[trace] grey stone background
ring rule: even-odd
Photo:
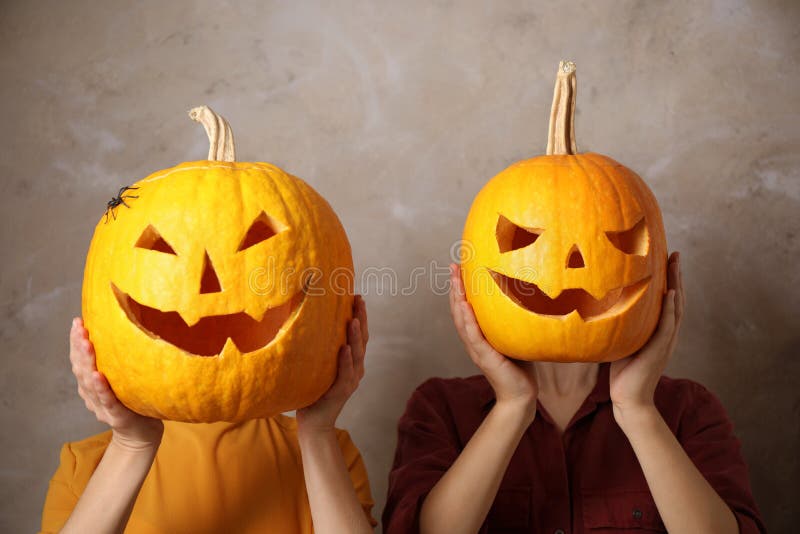
[[[569,2],[476,1],[343,2],[67,2],[0,2],[0,161],[2,352],[0,424],[0,532],[35,531],[48,481],[57,464],[60,444],[102,430],[78,399],[66,356],[69,319],[79,313],[82,266],[92,230],[115,189],[164,167],[206,157],[206,134],[184,114],[189,107],[205,102],[224,114],[234,127],[240,161],[271,161],[306,179],[333,203],[350,235],[357,268],[392,267],[403,287],[416,266],[446,265],[473,196],[489,178],[514,161],[543,152],[554,74],[559,59],[572,59],[578,64],[579,96],[577,122],[579,150],[604,152],[639,172],[654,190],[664,213],[670,247],[682,251],[689,306],[678,349],[668,372],[703,382],[721,397],[736,425],[749,464],[755,495],[772,532],[793,532],[797,524],[800,400],[798,396],[800,177],[800,3],[795,1]],[[366,460],[380,514],[395,441],[395,424],[411,391],[427,377],[474,374],[450,323],[446,299],[424,285],[409,295],[376,294],[376,285],[366,285],[372,333],[364,382],[339,421],[351,431]]]

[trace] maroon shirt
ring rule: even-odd
[[[597,384],[573,417],[562,436],[540,403],[534,421],[524,434],[511,460],[480,533],[519,533],[576,534],[633,530],[666,532],[637,459],[626,437],[614,420],[609,393],[608,364],[601,364]],[[399,423],[398,445],[390,477],[387,502],[383,515],[384,533],[389,534],[418,533],[421,506],[426,496],[457,458],[494,403],[494,391],[482,375],[465,378],[428,380],[414,392]],[[734,513],[742,533],[766,532],[751,492],[746,467],[731,423],[718,399],[704,387],[690,380],[662,377],[655,392],[655,405],[696,466]]]

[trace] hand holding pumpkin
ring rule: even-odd
[[[529,362],[517,362],[503,355],[493,348],[485,338],[480,329],[471,306],[466,300],[464,286],[461,276],[461,268],[456,264],[450,264],[451,277],[450,304],[451,314],[458,333],[470,357],[486,377],[494,390],[498,404],[514,404],[523,407],[527,413],[535,416],[536,402],[538,391],[533,372],[527,372],[525,367],[533,364]]]
[[[118,400],[105,377],[96,369],[94,349],[81,319],[74,318],[70,334],[70,360],[72,364],[72,370],[78,382],[78,393],[85,403],[87,409],[95,414],[98,421],[108,424],[112,428],[113,434],[112,441],[124,449],[131,451],[151,451],[159,446],[163,430],[163,424],[161,420],[140,415],[130,410]]]
[[[297,411],[298,432],[326,432],[333,431],[336,419],[349,398],[357,388],[361,379],[364,375],[364,363],[366,346],[369,337],[366,307],[364,300],[360,295],[356,295],[353,304],[353,318],[347,326],[347,343],[340,348],[338,355],[338,366],[336,379],[326,393],[314,403]]]
[[[613,412],[618,424],[625,430],[625,422],[639,417],[635,414],[652,414],[654,393],[660,378],[674,350],[683,314],[685,299],[680,268],[680,260],[679,253],[673,251],[668,260],[668,290],[663,299],[661,315],[656,331],[644,346],[634,355],[612,363],[610,371],[610,393],[613,405]]]

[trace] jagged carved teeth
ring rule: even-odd
[[[602,298],[597,299],[587,291],[581,288],[570,288],[562,290],[556,297],[551,298],[535,284],[511,277],[489,269],[492,277],[499,288],[518,305],[536,314],[560,317],[566,316],[576,311],[584,320],[595,319],[608,314],[612,314],[625,308],[645,290],[650,280],[649,276],[629,285],[610,290]]]
[[[120,306],[125,312],[130,321],[151,337],[161,339],[191,354],[201,356],[215,356],[220,355],[229,337],[241,353],[250,352],[265,346],[271,342],[284,324],[299,306],[305,295],[305,291],[301,289],[282,304],[265,310],[261,317],[254,317],[245,311],[229,314],[200,317],[190,324],[178,311],[162,311],[140,303],[128,294],[120,290],[112,283],[112,289]]]

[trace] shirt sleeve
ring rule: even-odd
[[[358,499],[371,526],[375,527],[377,523],[371,513],[374,503],[371,492],[367,471],[360,453],[347,432],[339,429],[337,437],[352,483],[357,495]]]
[[[79,499],[72,487],[72,483],[76,467],[76,458],[69,442],[62,446],[60,457],[60,464],[50,482],[43,509],[40,534],[57,533],[62,529]]]
[[[399,421],[397,447],[389,481],[387,500],[382,519],[385,534],[406,534],[419,532],[419,518],[422,505],[428,494],[457,459],[460,452],[459,439],[452,420],[448,415],[447,403],[442,399],[435,382],[429,381],[418,388],[408,401],[405,412]]]
[[[746,463],[741,452],[741,446],[733,431],[733,426],[721,402],[706,388],[698,384],[693,384],[692,401],[689,409],[683,416],[678,431],[678,438],[690,458],[709,483],[733,512],[742,534],[764,533],[766,530],[751,491]]]

